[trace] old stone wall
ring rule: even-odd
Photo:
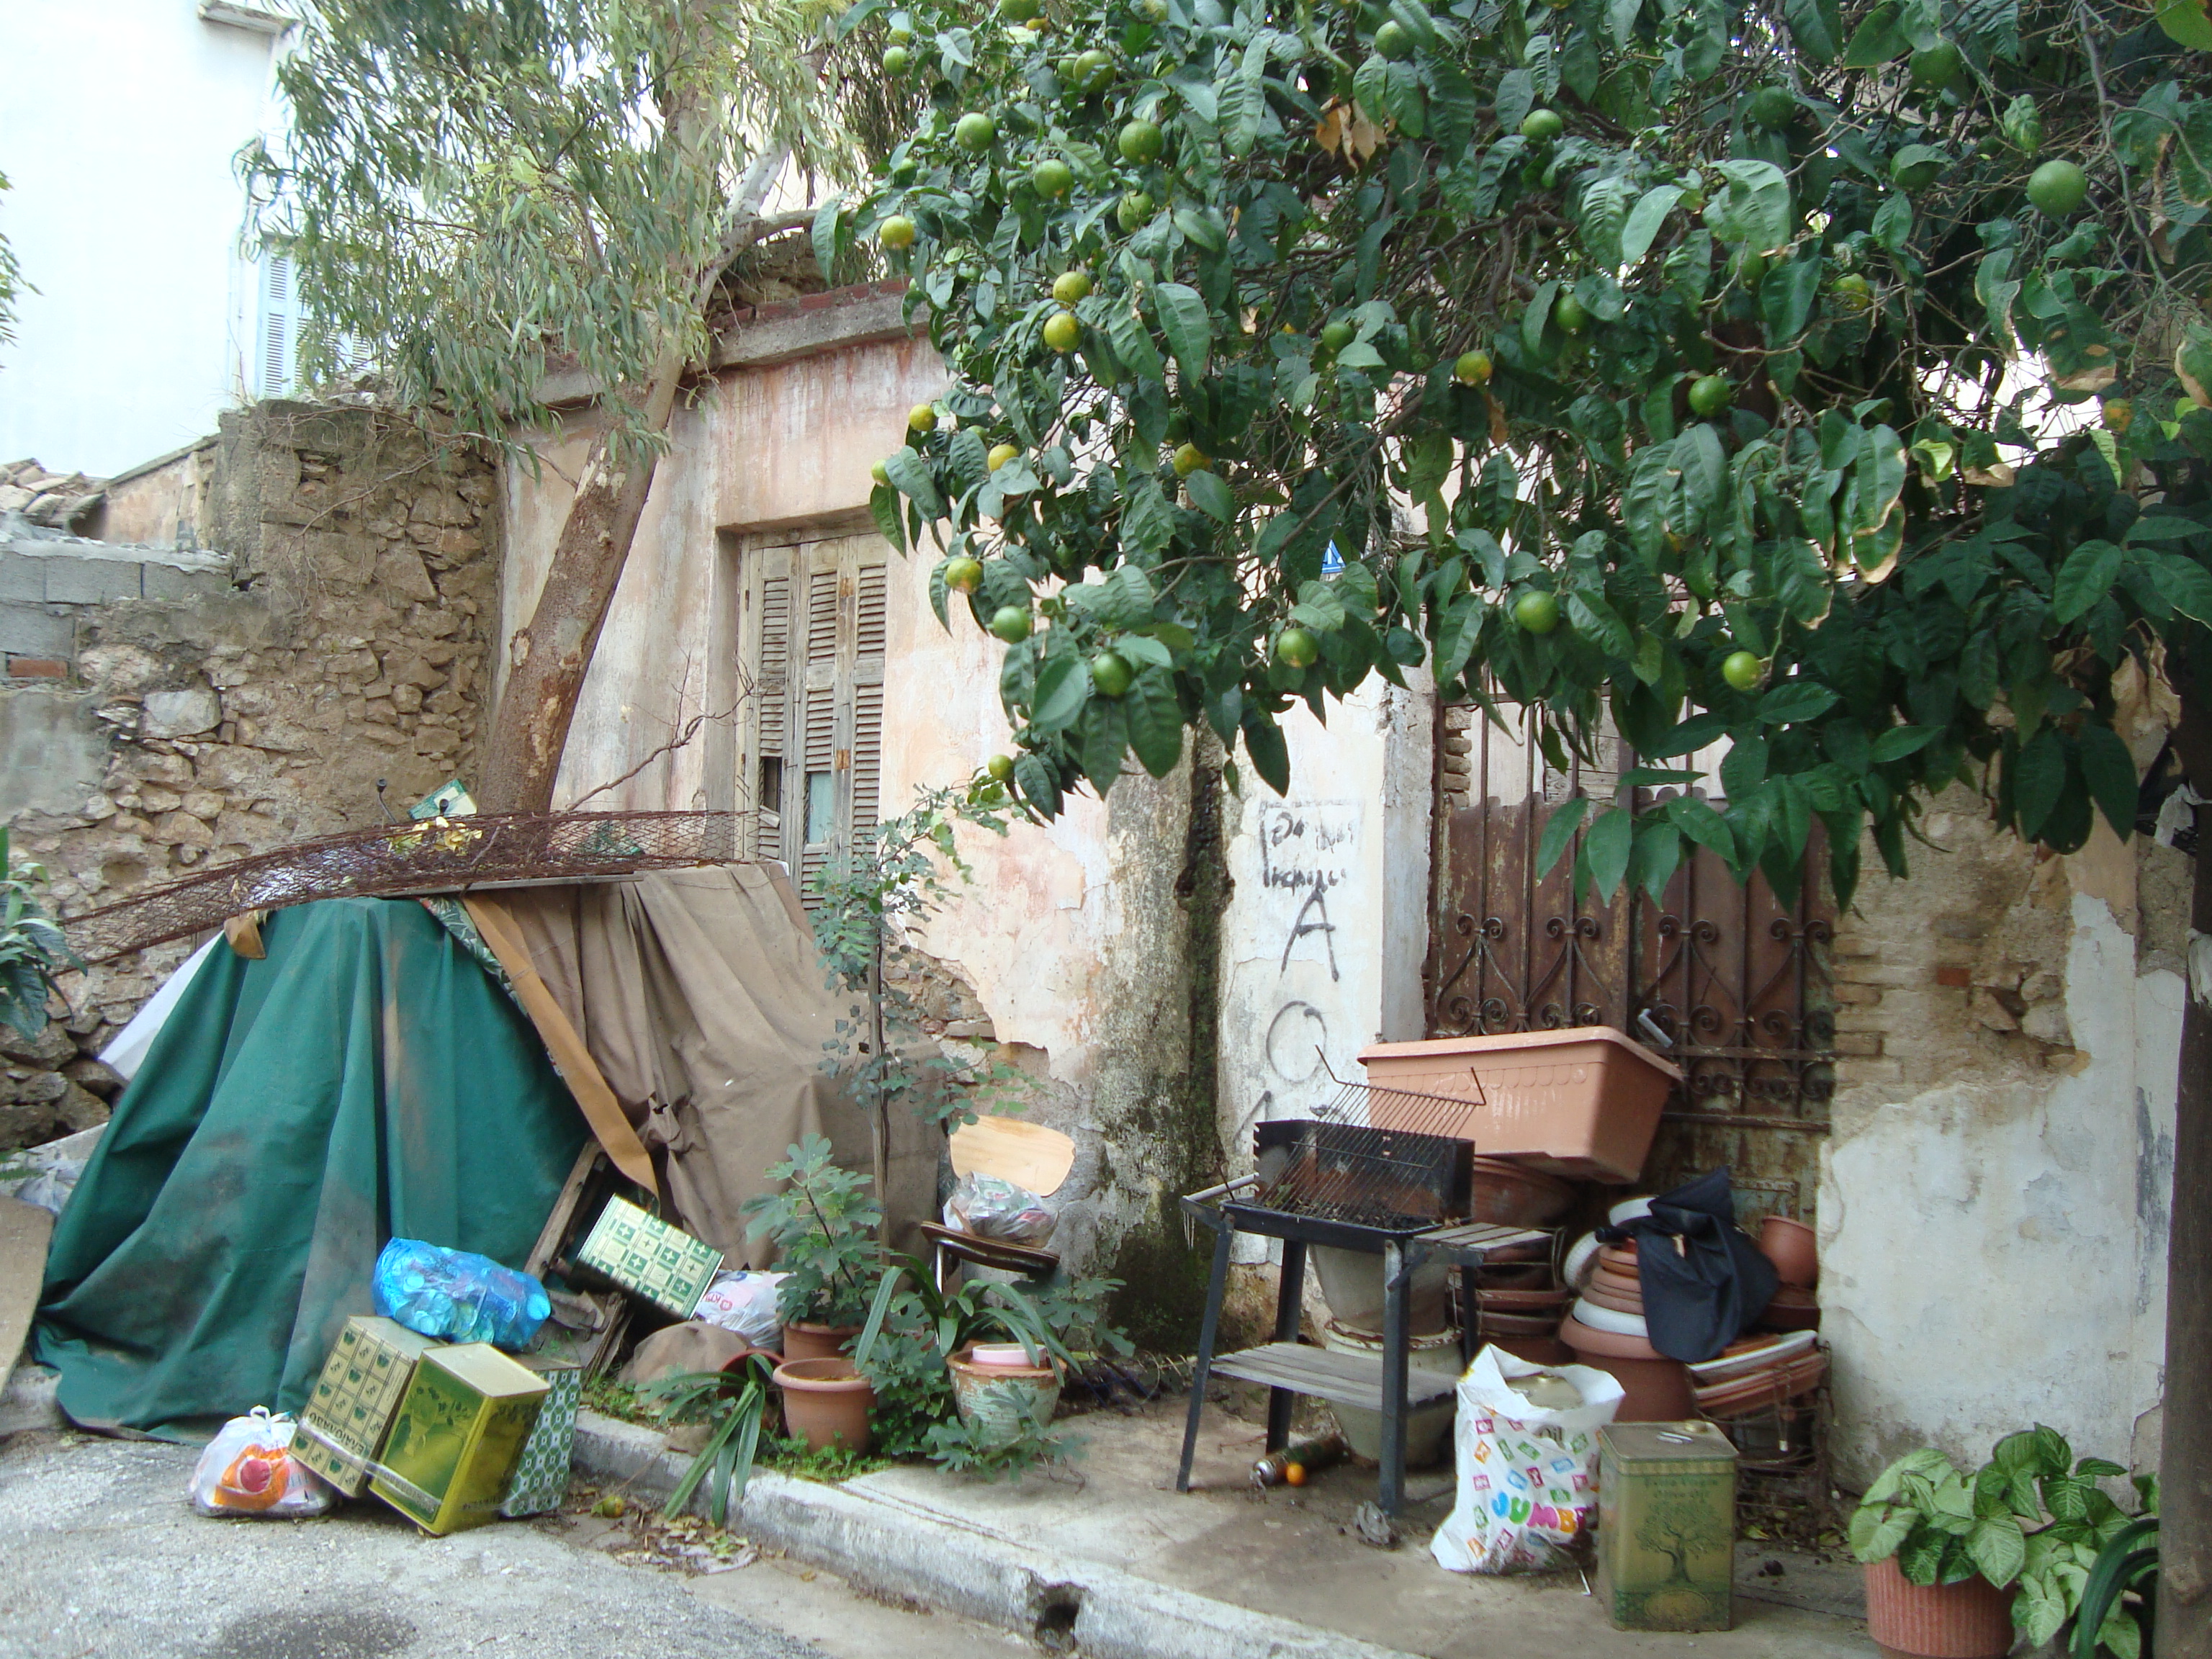
[[[1906,881],[1870,877],[1834,939],[1839,1085],[1818,1194],[1824,1333],[1833,1348],[1839,1478],[1856,1487],[1901,1451],[1928,1443],[1978,1462],[1998,1435],[2041,1421],[2059,1428],[2081,1452],[2154,1468],[2163,1358],[2164,1276],[2189,881],[2187,857],[2141,838],[2124,845],[2102,827],[2082,853],[2065,858],[2032,849],[1992,827],[1983,805],[1962,788],[1936,803]]]
[[[65,918],[217,861],[378,821],[380,780],[395,812],[472,765],[497,603],[496,473],[479,448],[367,408],[268,403],[225,416],[194,502],[196,553],[47,537],[0,544],[0,610],[36,618],[48,631],[40,672],[0,684],[0,808],[19,853],[47,866],[51,904]],[[67,1057],[51,1031],[34,1056],[0,1042],[12,1069],[0,1090],[0,1151],[82,1125],[86,1105],[43,1080],[99,1049],[191,947],[182,941],[63,979]]]

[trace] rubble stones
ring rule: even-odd
[[[142,737],[159,739],[191,736],[208,731],[221,722],[222,703],[214,690],[201,686],[179,690],[150,692],[144,696],[139,732]]]

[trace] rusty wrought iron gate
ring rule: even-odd
[[[1813,1221],[1820,1139],[1826,1133],[1834,1082],[1834,1018],[1826,949],[1832,930],[1819,842],[1808,848],[1808,876],[1796,904],[1784,906],[1762,877],[1741,886],[1715,854],[1701,849],[1677,870],[1659,902],[1634,890],[1607,904],[1572,892],[1571,853],[1541,878],[1534,872],[1535,848],[1552,809],[1577,791],[1608,799],[1627,756],[1601,747],[1599,765],[1559,775],[1535,751],[1462,705],[1443,709],[1437,724],[1437,817],[1430,951],[1425,970],[1429,1035],[1444,1036],[1607,1024],[1638,1036],[1683,1068],[1686,1081],[1669,1103],[1642,1184],[1656,1191],[1722,1164],[1731,1168],[1744,1217],[1771,1212]]]

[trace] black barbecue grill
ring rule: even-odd
[[[1255,1173],[1183,1200],[1187,1217],[1215,1230],[1215,1245],[1176,1488],[1187,1492],[1208,1378],[1215,1371],[1270,1387],[1267,1448],[1273,1452],[1287,1443],[1294,1395],[1303,1393],[1377,1411],[1383,1419],[1380,1505],[1395,1514],[1403,1502],[1405,1413],[1452,1387],[1428,1375],[1409,1376],[1406,1286],[1414,1267],[1441,1259],[1462,1270],[1462,1354],[1471,1356],[1474,1341],[1472,1273],[1492,1249],[1550,1238],[1550,1231],[1468,1222],[1474,1142],[1460,1131],[1480,1116],[1480,1103],[1349,1083],[1312,1118],[1263,1121],[1255,1131]],[[1332,1246],[1383,1256],[1385,1302],[1381,1356],[1334,1353],[1297,1343],[1307,1246]],[[1274,1342],[1218,1358],[1212,1352],[1235,1234],[1241,1232],[1279,1239],[1283,1256]]]

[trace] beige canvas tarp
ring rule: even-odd
[[[486,939],[516,979],[518,950],[557,1010],[545,1012],[519,994],[615,1162],[635,1176],[639,1143],[680,1225],[725,1253],[731,1265],[767,1266],[774,1254],[764,1240],[747,1237],[743,1202],[775,1185],[764,1175],[804,1133],[826,1135],[840,1165],[866,1174],[873,1165],[869,1115],[824,1062],[852,1000],[828,989],[807,923],[787,879],[774,866],[744,864],[655,873],[618,883],[525,888],[471,896],[467,903]],[[942,1135],[902,1109],[893,1108],[887,1207],[901,1248],[914,1248],[916,1223],[933,1213]],[[623,1121],[592,1109],[593,1079],[578,1077],[578,1039]],[[637,1139],[625,1148],[624,1123]]]

